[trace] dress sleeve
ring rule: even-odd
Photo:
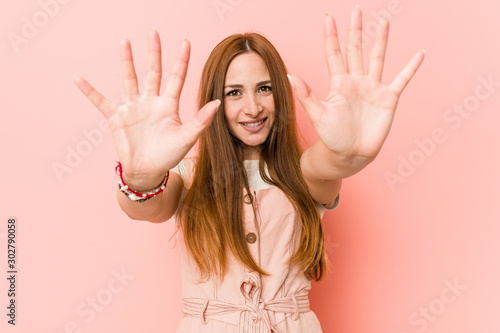
[[[180,222],[177,215],[178,209],[180,206],[182,200],[184,199],[187,187],[186,186],[188,179],[188,172],[187,168],[186,161],[187,160],[183,159],[173,168],[169,171],[174,172],[181,176],[181,177],[183,181],[183,189],[175,215],[175,221],[176,227],[180,227]]]
[[[324,214],[324,210],[332,210],[336,208],[339,205],[340,195],[339,193],[336,198],[331,202],[325,205],[317,203],[318,208],[321,218],[322,218]]]
[[[340,197],[340,192],[335,199],[331,202],[325,205],[320,205],[324,207],[323,208],[327,210],[331,210],[335,209],[339,205]]]
[[[171,171],[176,173],[182,177],[184,184],[186,184],[187,178],[187,172],[186,163],[185,159],[182,159],[177,166],[176,166],[169,171]]]

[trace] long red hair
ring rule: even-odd
[[[224,110],[224,87],[227,69],[234,58],[242,53],[255,52],[261,56],[269,70],[276,113],[273,127],[266,141],[262,146],[259,172],[264,181],[280,188],[290,200],[298,214],[301,227],[301,238],[297,251],[291,259],[293,263],[300,265],[303,272],[309,279],[319,280],[325,274],[327,263],[324,242],[324,231],[316,203],[310,195],[300,167],[301,150],[298,142],[293,94],[287,76],[287,70],[280,56],[272,44],[264,37],[256,33],[230,35],[216,46],[210,55],[203,69],[198,99],[200,108],[210,101],[218,99],[222,102],[209,128],[200,137],[192,184],[180,205],[178,214],[187,249],[203,276],[207,277],[213,274],[223,278],[226,269],[227,249],[246,267],[262,274],[266,274],[256,263],[252,257],[247,246],[242,222],[243,218],[243,189],[249,187],[248,180],[243,164],[243,143],[229,133]],[[265,172],[266,165],[270,178]]]

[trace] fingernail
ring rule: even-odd
[[[426,49],[422,49],[422,52],[425,54],[426,53]]]
[[[295,87],[295,86],[292,76],[289,74],[287,74],[288,80],[289,78],[290,84],[291,84],[294,89]]]
[[[355,9],[361,7],[357,4],[355,4],[354,6],[353,4],[353,9]]]
[[[221,103],[221,102],[218,98],[216,101],[216,107],[219,108],[219,107]]]

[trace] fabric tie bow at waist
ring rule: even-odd
[[[240,285],[240,290],[247,301],[243,304],[236,304],[214,299],[190,298],[184,298],[183,314],[193,316],[199,316],[202,323],[207,324],[209,319],[219,316],[235,312],[250,312],[255,323],[262,321],[266,330],[262,333],[280,333],[276,327],[271,322],[268,312],[291,313],[294,320],[298,320],[299,314],[310,311],[309,304],[308,293],[304,292],[296,295],[292,295],[277,299],[267,301],[261,300],[261,286],[259,274],[252,272],[243,276]],[[239,332],[244,332],[245,327],[240,325]]]

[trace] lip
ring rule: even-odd
[[[267,117],[263,117],[263,118],[252,120],[253,121],[240,122],[240,126],[246,131],[254,133],[259,131],[264,127],[266,123],[268,118]],[[259,122],[259,121],[263,121],[262,124],[259,125],[254,127],[249,127],[243,124],[245,124]]]

